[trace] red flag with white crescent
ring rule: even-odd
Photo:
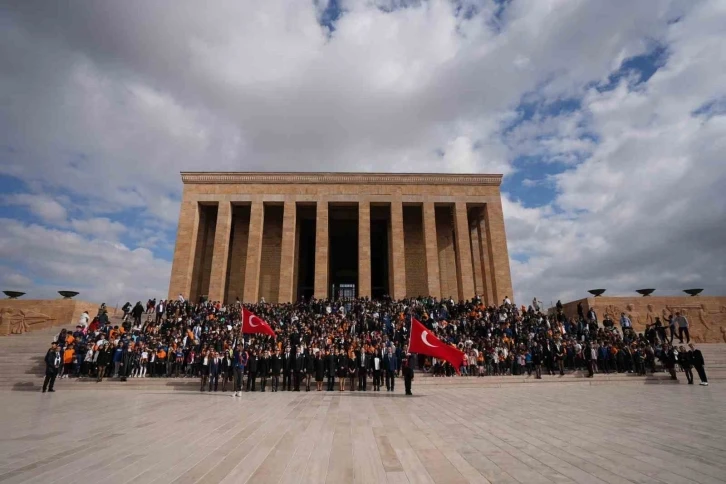
[[[269,325],[269,324],[251,312],[243,308],[242,311],[242,333],[246,334],[253,333],[267,334],[273,337],[277,337],[275,333]]]
[[[456,348],[444,343],[434,336],[431,331],[415,318],[412,318],[409,345],[409,351],[412,353],[422,354],[448,361],[458,373],[463,361],[464,353]]]

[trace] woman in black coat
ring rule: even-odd
[[[340,382],[339,391],[344,391],[346,378],[347,377],[349,364],[347,355],[346,355],[345,351],[341,351],[337,357],[337,372]]]
[[[311,348],[306,349],[305,362],[306,384],[306,391],[310,391],[310,385],[313,375],[315,372],[315,357]]]
[[[315,378],[317,389],[317,391],[321,391],[324,378],[325,374],[325,361],[322,357],[322,350],[316,354],[314,361],[315,369]]]

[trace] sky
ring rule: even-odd
[[[182,186],[179,171],[352,171],[504,174],[502,195],[516,301],[566,301],[587,296],[587,289],[606,288],[609,295],[632,295],[637,288],[656,288],[661,296],[696,287],[711,295],[726,295],[726,1],[452,0],[301,0],[231,1],[131,0],[88,2],[3,1],[0,10],[0,289],[24,290],[31,297],[57,297],[56,290],[80,290],[82,299],[113,304],[167,295]]]

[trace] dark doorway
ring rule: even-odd
[[[297,205],[297,228],[298,235],[296,243],[298,250],[296,261],[297,261],[297,298],[308,300],[314,295],[315,259],[316,221],[316,208],[313,204],[309,206]]]
[[[358,205],[331,205],[329,207],[329,272],[330,296],[334,299],[342,297],[351,297],[356,295],[356,288],[358,277]]]
[[[381,206],[371,205],[371,225],[370,229],[371,241],[371,290],[373,298],[381,298],[389,294],[389,237],[390,215],[390,205],[383,205]]]

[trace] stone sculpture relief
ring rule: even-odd
[[[25,310],[9,308],[0,309],[0,326],[7,324],[9,327],[9,334],[21,334],[31,330],[31,326],[44,323],[53,320],[50,316],[30,310]]]
[[[693,297],[676,296],[672,297],[665,296],[661,297],[652,296],[647,298],[637,297],[610,297],[588,298],[587,303],[583,303],[585,312],[591,307],[597,312],[600,323],[607,315],[612,319],[618,328],[621,313],[628,315],[636,332],[643,332],[646,325],[653,325],[658,317],[664,325],[668,324],[669,317],[679,312],[688,319],[691,338],[696,342],[726,342],[726,297],[701,296]],[[568,317],[576,318],[578,300],[565,304],[564,310]]]

